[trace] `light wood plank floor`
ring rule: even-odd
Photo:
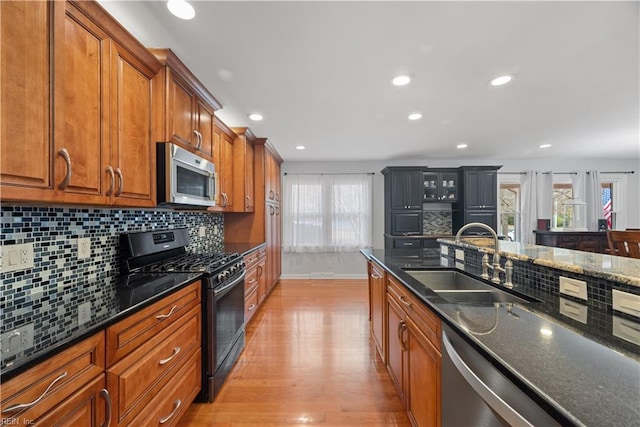
[[[282,280],[248,325],[245,349],[215,401],[210,404],[193,403],[179,425],[184,426],[262,426],[289,426],[313,424],[321,426],[411,426],[384,365],[377,355],[369,334],[367,280]]]

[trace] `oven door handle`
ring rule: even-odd
[[[221,296],[240,282],[243,281],[247,271],[243,271],[241,275],[228,284],[219,289],[215,289],[214,292],[215,297],[217,297]]]

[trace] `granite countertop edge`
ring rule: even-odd
[[[524,250],[539,250],[541,247],[550,252],[555,251],[561,254],[568,254],[575,257],[591,258],[589,261],[593,263],[599,261],[601,265],[607,263],[611,263],[615,260],[623,264],[622,270],[632,268],[640,273],[640,260],[620,257],[615,257],[605,254],[590,253],[559,248],[548,247],[544,247],[537,245],[524,245],[516,243],[500,241],[501,249],[499,252],[501,256],[514,260],[529,262],[534,264],[578,274],[582,274],[598,278],[614,281],[633,286],[640,287],[640,276],[634,273],[622,271],[618,272],[600,270],[584,263],[583,265],[571,264],[553,259],[535,257],[527,253],[523,253],[516,248],[512,250],[503,246],[516,245],[522,246]],[[458,241],[447,238],[439,238],[438,242],[470,249],[472,249],[491,254],[495,252],[494,248],[476,244],[464,240]],[[625,264],[631,267],[624,267]]]

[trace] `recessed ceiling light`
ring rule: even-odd
[[[500,86],[504,85],[508,83],[513,79],[513,75],[504,75],[495,78],[490,81],[490,85],[495,86]]]
[[[418,120],[422,118],[422,114],[420,113],[413,113],[408,116],[409,121],[410,120]]]
[[[306,148],[306,147],[302,145],[299,145],[295,147],[298,150],[305,150]]]
[[[540,146],[539,144],[539,148],[543,149],[548,148],[552,146],[551,144],[541,144]]]
[[[456,146],[456,148],[460,149],[464,149],[468,147],[469,146],[465,143],[461,143]]]
[[[187,1],[183,0],[167,0],[167,6],[168,10],[175,16],[181,19],[188,20],[195,18],[195,11],[193,7]]]
[[[392,80],[392,84],[396,86],[404,86],[410,83],[411,81],[411,77],[407,75],[401,75],[394,77]]]
[[[257,113],[256,113],[249,114],[248,118],[254,121],[259,121],[263,120],[263,116],[261,114]]]

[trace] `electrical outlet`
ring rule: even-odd
[[[199,233],[198,231],[199,237],[205,237],[206,235],[206,227],[204,226],[200,226],[199,229]]]
[[[214,225],[213,229],[213,233],[216,234],[218,234],[219,230],[218,226],[216,225]]]
[[[78,307],[78,321],[79,325],[82,325],[86,323],[91,320],[91,302],[85,302],[87,303],[80,304]]]
[[[5,245],[2,246],[2,272],[7,272],[26,269],[34,267],[34,248],[33,243],[25,243],[27,244]]]
[[[79,238],[78,241],[77,259],[85,259],[90,257],[91,255],[91,239],[89,238]]]

